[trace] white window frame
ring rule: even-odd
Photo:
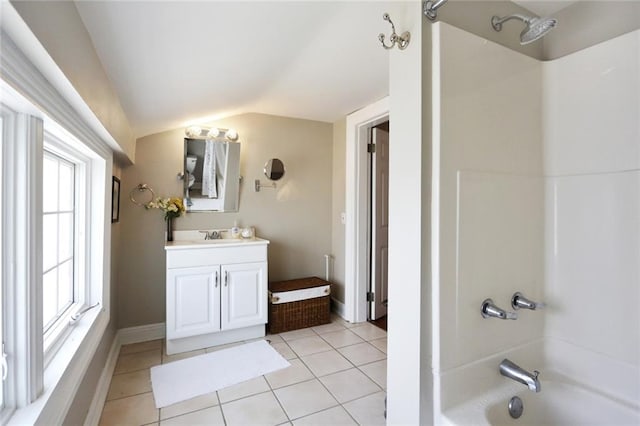
[[[46,150],[47,151],[75,165],[74,214],[74,297],[75,301],[66,311],[43,335],[44,343],[44,362],[45,368],[72,331],[72,316],[89,307],[92,300],[91,293],[91,270],[88,264],[89,258],[86,254],[91,243],[90,238],[90,219],[87,215],[91,210],[91,193],[89,189],[91,185],[91,158],[73,147],[79,143],[75,138],[69,140],[69,136],[53,134],[45,123],[43,157]],[[100,303],[94,299],[93,303]]]
[[[2,225],[4,234],[2,240],[5,264],[2,282],[6,284],[2,310],[9,363],[9,378],[5,383],[6,405],[0,414],[0,424],[62,424],[110,320],[110,218],[111,184],[113,153],[110,147],[43,76],[2,30],[0,73],[0,100],[12,108],[2,108],[4,124],[10,123],[3,137],[3,211]],[[87,216],[89,239],[87,243],[89,296],[86,304],[100,303],[98,307],[87,312],[69,329],[63,345],[45,361],[42,330],[42,256],[41,252],[42,224],[42,153],[45,127],[71,144],[89,158],[91,169],[87,176],[87,190],[92,196]]]

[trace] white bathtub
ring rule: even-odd
[[[542,425],[577,425],[636,426],[640,425],[640,409],[609,398],[577,385],[562,381],[562,377],[547,373],[548,380],[541,380],[541,392],[535,393],[518,383],[507,383],[476,398],[471,399],[444,412],[443,422],[455,425],[513,425],[517,426]],[[508,412],[508,403],[512,396],[518,395],[522,400],[524,407],[523,415],[517,419],[511,418]]]

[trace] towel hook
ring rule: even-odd
[[[379,34],[378,38],[384,48],[387,50],[392,49],[397,43],[399,50],[404,50],[408,45],[410,41],[410,34],[407,30],[398,36],[396,33],[395,27],[388,13],[383,13],[383,20],[388,21],[391,25],[392,29],[392,33],[389,38],[391,44],[389,45],[385,44],[385,35],[382,33]]]

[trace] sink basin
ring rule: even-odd
[[[240,243],[247,240],[231,238],[222,238],[220,239],[211,239],[207,240],[203,239],[197,240],[192,240],[174,241],[174,243],[195,244],[201,244],[205,245],[216,244],[221,244]]]

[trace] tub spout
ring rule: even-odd
[[[531,373],[523,369],[508,359],[505,359],[500,363],[499,368],[500,374],[507,377],[524,384],[531,390],[535,392],[540,392],[541,388],[541,385],[538,379],[539,371],[535,370]]]

